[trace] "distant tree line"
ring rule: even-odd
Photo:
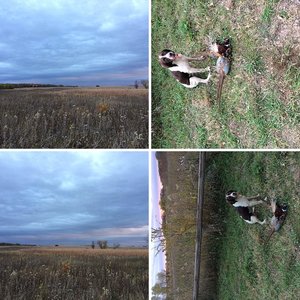
[[[134,86],[137,90],[141,84],[144,88],[148,89],[149,87],[149,81],[147,80],[139,80],[141,81],[135,80],[134,85]]]
[[[98,240],[96,243],[99,247],[100,249],[104,249],[111,248],[116,249],[120,247],[120,244],[118,243],[114,243],[110,248],[108,245],[108,241],[104,240]],[[93,249],[95,248],[95,242],[93,241],[92,240],[91,248]]]
[[[13,243],[8,243],[2,242],[1,244],[0,242],[0,246],[37,246],[34,244],[27,244]]]
[[[63,85],[45,84],[41,84],[27,83],[23,83],[15,84],[7,83],[5,84],[0,84],[0,89],[7,89],[22,88],[39,87],[78,87],[76,86],[67,86]]]
[[[150,88],[149,87],[149,81],[147,80],[135,80],[133,85],[128,85],[137,89],[141,86],[145,88],[146,89]],[[101,86],[98,83],[96,86],[97,88]]]
[[[167,295],[167,275],[165,270],[162,270],[164,271],[158,273],[156,276],[157,276],[157,280],[155,285],[152,288],[152,292],[153,296],[152,296],[151,300],[155,300],[166,299]]]

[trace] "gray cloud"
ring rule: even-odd
[[[72,152],[68,151],[32,152],[23,151],[9,152],[0,152],[0,241],[28,243],[54,243],[62,241],[68,243],[83,243],[95,239],[103,237],[114,240],[126,240],[138,239],[142,242],[147,234],[148,214],[148,181],[147,152],[123,152],[83,151]]]
[[[12,0],[7,3],[0,2],[0,82],[32,82],[88,85],[101,84],[129,84],[135,79],[147,78],[148,70],[148,0],[110,1],[98,0],[77,1],[73,0]]]

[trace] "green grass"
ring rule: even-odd
[[[297,62],[296,44],[292,38],[296,16],[295,9],[291,4],[283,8],[277,0],[234,1],[234,6],[228,10],[221,3],[213,1],[181,1],[181,2],[154,0],[152,4],[152,117],[152,138],[153,148],[296,148],[300,146],[300,106],[300,74]],[[231,37],[233,49],[232,68],[224,83],[220,110],[216,104],[216,91],[217,77],[215,73],[209,85],[201,85],[194,89],[187,89],[176,82],[170,75],[168,70],[161,68],[156,58],[161,50],[167,48],[186,55],[195,56],[206,48],[205,40],[208,35],[215,38]],[[284,39],[276,29],[280,24],[282,17],[290,26],[290,30]],[[215,61],[210,59],[195,64],[200,67],[215,66]]]
[[[273,16],[275,12],[275,4],[278,3],[279,0],[267,0],[263,11],[262,18],[263,22],[270,23]],[[280,15],[281,17],[281,13],[280,11]]]
[[[200,288],[201,299],[239,300],[244,299],[248,300],[257,299],[267,300],[271,299],[286,300],[300,299],[300,202],[299,198],[300,190],[299,182],[300,178],[300,152],[208,152],[206,156],[205,179],[205,197],[203,210],[201,267]],[[158,157],[160,169],[160,177],[164,186],[161,203],[165,214],[165,221],[163,228],[166,240],[167,269],[169,273],[168,282],[168,291],[171,299],[191,299],[194,265],[194,257],[196,226],[195,220],[197,192],[198,168],[198,152],[191,152],[161,152]],[[232,189],[236,190],[245,196],[254,196],[258,194],[263,198],[276,198],[279,203],[288,203],[288,214],[284,224],[279,232],[273,234],[269,242],[265,243],[271,229],[267,224],[263,226],[256,224],[250,225],[243,221],[229,204],[224,200],[225,192]],[[272,218],[272,214],[269,205],[264,204],[254,207],[257,215],[260,220]],[[175,293],[176,297],[171,297]]]
[[[300,299],[300,221],[299,217],[300,209],[299,193],[300,153],[262,152],[222,153],[215,158],[214,168],[218,170],[222,183],[220,188],[224,190],[235,189],[245,195],[255,195],[259,193],[262,196],[275,197],[281,203],[287,203],[289,207],[289,212],[285,223],[281,230],[273,235],[268,244],[264,243],[270,229],[259,225],[248,225],[240,219],[232,208],[228,206],[225,210],[227,216],[223,235],[219,247],[219,299],[225,300],[244,299]],[[260,219],[271,217],[270,209],[266,206],[258,206],[256,210]]]

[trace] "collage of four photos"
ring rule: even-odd
[[[85,0],[13,0],[0,3],[0,300],[91,300],[275,300],[295,300],[300,298],[300,19],[300,2],[296,0],[217,0],[176,2],[167,0]]]

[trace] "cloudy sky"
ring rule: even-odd
[[[158,167],[158,163],[155,156],[155,152],[151,152],[151,191],[150,212],[151,228],[157,228],[161,226],[162,221],[161,216],[162,218],[161,210],[159,205],[161,189],[162,189],[162,184],[160,180]],[[157,242],[151,242],[149,260],[150,258],[150,278],[151,286],[154,286],[157,280],[157,274],[165,270],[166,258],[163,252],[159,253],[155,250],[158,244]],[[152,291],[149,292],[152,294]]]
[[[86,0],[82,1],[72,0],[11,0],[7,1],[0,1],[0,83],[46,83],[70,85],[123,85],[132,84],[135,80],[146,79],[148,75],[148,0]]]
[[[119,243],[123,245],[145,245],[148,231],[148,152],[128,152],[78,151],[74,152],[58,151],[35,152],[21,151],[0,151],[0,242],[47,244],[90,244],[92,240],[106,239],[111,243]]]

